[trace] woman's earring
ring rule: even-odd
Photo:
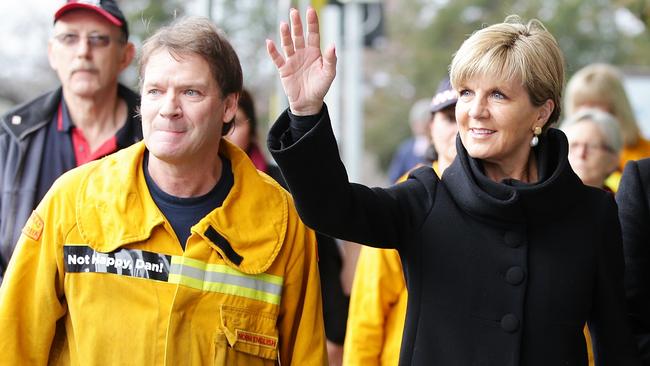
[[[541,134],[542,130],[541,127],[538,126],[533,129],[533,138],[531,139],[530,146],[533,147],[537,146],[539,142],[539,137],[537,137]]]

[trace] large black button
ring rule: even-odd
[[[524,239],[522,235],[516,232],[512,231],[509,231],[505,233],[504,238],[505,243],[507,246],[512,248],[516,248],[522,245],[524,241]]]
[[[525,275],[523,270],[521,267],[517,266],[512,266],[514,267],[509,268],[506,273],[505,278],[508,283],[512,285],[517,285],[521,283],[524,279]]]
[[[500,323],[502,329],[508,333],[512,333],[516,332],[519,328],[520,323],[518,318],[513,314],[510,313],[503,316]]]

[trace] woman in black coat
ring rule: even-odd
[[[631,160],[626,164],[616,197],[619,208],[619,216],[622,229],[626,268],[625,275],[625,285],[628,302],[629,317],[632,331],[636,339],[642,360],[646,365],[650,365],[650,159],[644,159],[637,161]]]
[[[567,163],[567,140],[562,132],[547,127],[557,120],[564,77],[562,55],[554,38],[538,20],[523,24],[516,17],[480,30],[466,40],[454,57],[450,70],[452,85],[459,95],[455,113],[460,132],[457,139],[458,157],[439,179],[431,168],[418,168],[405,182],[384,190],[350,183],[338,151],[323,98],[334,78],[336,59],[333,47],[321,52],[316,11],[307,10],[307,38],[303,36],[301,20],[297,10],[290,11],[291,27],[281,24],[282,56],[272,41],[267,41],[267,49],[279,72],[291,106],[271,128],[268,144],[294,196],[299,213],[307,225],[333,236],[378,247],[396,247],[402,259],[409,293],[407,316],[400,358],[401,365],[587,365],[583,324],[588,323],[593,337],[597,365],[639,365],[638,357],[626,322],[621,239],[613,195],[583,185]]]

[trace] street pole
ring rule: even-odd
[[[362,175],[362,162],[364,141],[363,136],[363,114],[362,79],[362,61],[363,21],[361,4],[353,0],[345,4],[344,14],[345,30],[344,38],[345,42],[343,79],[345,113],[343,129],[343,160],[348,172],[349,180],[355,182],[360,182]]]
[[[272,107],[270,111],[272,113],[271,115],[277,116],[285,110],[288,106],[288,102],[285,96],[284,90],[281,83],[280,78],[276,78],[275,87],[275,93],[272,102],[271,100]],[[288,16],[291,5],[291,0],[277,0],[277,17],[276,24],[278,25],[282,22],[289,22]],[[280,45],[280,40],[279,27],[277,31],[278,37],[277,35],[276,44]]]
[[[323,35],[321,43],[321,48],[328,48],[332,43],[336,45],[337,49],[342,46],[342,31],[341,26],[342,12],[340,7],[335,5],[327,5],[322,8],[322,27]],[[341,141],[342,108],[341,97],[341,62],[337,62],[337,74],[325,98],[329,113],[334,133],[337,141]]]

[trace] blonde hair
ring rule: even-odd
[[[503,75],[505,80],[518,80],[527,91],[532,104],[536,106],[540,106],[550,99],[554,104],[554,109],[544,127],[544,131],[559,118],[561,107],[561,100],[564,83],[564,61],[562,53],[555,39],[539,20],[533,18],[525,25],[517,15],[510,15],[502,22],[474,32],[461,46],[454,56],[450,66],[450,77],[452,86],[456,89],[466,81],[475,77],[485,75]]]
[[[615,66],[601,63],[596,63],[584,67],[574,74],[567,84],[565,103],[566,112],[569,116],[574,113],[582,106],[586,104],[601,104],[606,106],[608,110],[619,122],[625,146],[632,146],[636,144],[640,135],[640,131],[636,121],[634,113],[622,83],[622,75]]]

